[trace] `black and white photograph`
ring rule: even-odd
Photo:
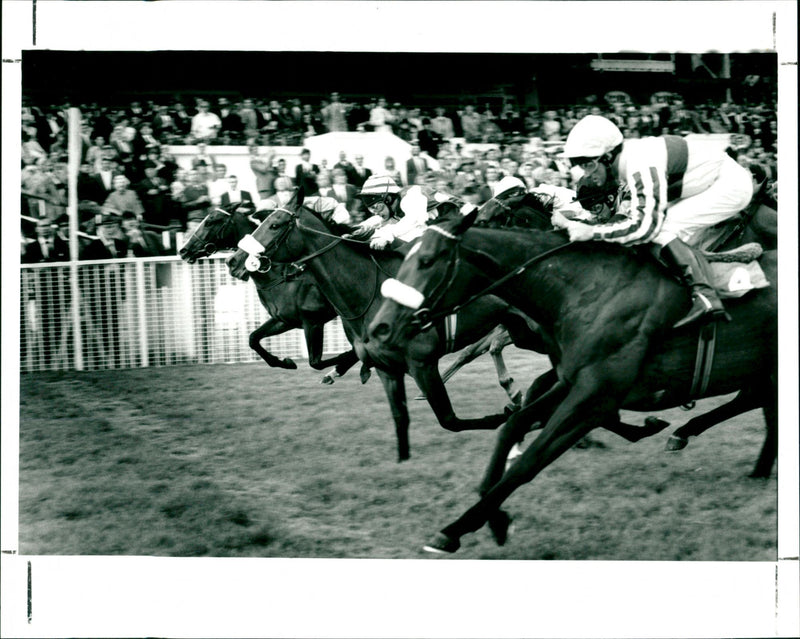
[[[796,4],[788,2],[477,2],[41,1],[3,3],[3,636],[504,637],[796,636],[800,632],[798,550],[797,97]]]

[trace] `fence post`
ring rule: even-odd
[[[77,371],[84,370],[81,317],[81,301],[78,274],[79,246],[77,235],[79,226],[77,186],[78,174],[80,163],[81,141],[80,135],[81,121],[81,115],[78,108],[69,108],[68,113],[68,192],[69,241],[70,251],[70,287],[74,350],[74,366]]]
[[[137,307],[137,313],[140,355],[142,367],[149,367],[149,349],[147,329],[147,318],[145,302],[145,271],[143,261],[136,261],[135,264]]]

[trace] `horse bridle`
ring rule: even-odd
[[[439,283],[433,287],[431,294],[424,297],[426,302],[433,293],[439,293],[427,306],[417,309],[412,315],[410,324],[415,330],[422,331],[428,330],[436,322],[455,313],[498,288],[512,279],[522,274],[530,267],[571,245],[568,241],[531,258],[513,269],[477,293],[468,298],[465,302],[456,305],[449,309],[435,310],[447,291],[455,280],[462,260],[460,254],[461,250],[477,255],[489,261],[496,267],[502,267],[493,257],[484,251],[473,249],[463,246],[462,237],[453,235],[438,226],[430,226],[429,231],[434,231],[455,242],[448,265]]]

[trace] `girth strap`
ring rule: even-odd
[[[717,321],[712,321],[701,327],[698,336],[698,345],[695,366],[692,383],[690,391],[690,399],[695,399],[701,397],[706,391],[710,380],[711,370],[713,365],[717,325]]]

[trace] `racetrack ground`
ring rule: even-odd
[[[298,371],[273,370],[260,363],[21,375],[19,549],[21,554],[276,557],[423,558],[422,545],[471,505],[495,437],[492,432],[449,433],[438,426],[427,403],[411,400],[411,460],[398,465],[390,412],[377,376],[362,386],[355,370],[329,387],[318,383],[322,375],[300,362]],[[747,479],[764,437],[763,416],[755,410],[708,431],[679,453],[664,453],[665,439],[678,425],[727,398],[701,401],[692,413],[676,409],[657,414],[673,425],[651,439],[632,444],[604,431],[592,433],[597,446],[571,450],[505,502],[515,521],[507,546],[496,547],[486,528],[464,538],[457,559],[736,560],[776,560],[776,470],[768,481]],[[488,356],[465,367],[447,385],[460,416],[477,416],[500,409],[506,400]],[[543,357],[509,348],[505,359],[519,386],[547,367]],[[624,412],[625,421],[641,423],[646,415]],[[407,377],[408,396],[417,395],[413,382]]]

